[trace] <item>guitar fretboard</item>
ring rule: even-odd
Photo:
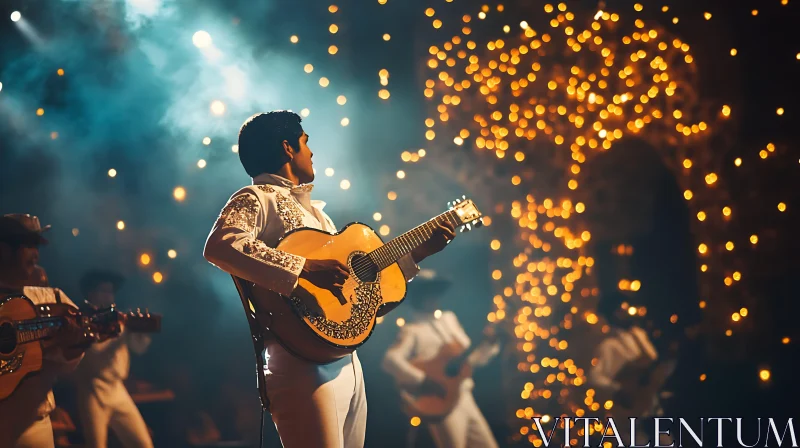
[[[393,239],[384,245],[370,253],[369,256],[373,263],[381,270],[382,270],[398,261],[399,259],[408,254],[421,245],[431,237],[439,222],[446,220],[457,227],[463,224],[460,218],[455,210],[451,210],[437,216],[429,221],[418,226]]]
[[[63,319],[59,317],[53,317],[49,318],[42,318],[16,322],[15,326],[17,330],[17,343],[25,343],[46,338],[52,336],[56,330],[60,328],[63,323]]]

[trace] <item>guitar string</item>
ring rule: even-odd
[[[401,235],[396,239],[391,241],[399,240],[408,246],[418,246],[414,239],[417,233],[428,230],[426,226],[436,223],[440,217],[449,221],[455,221],[454,226],[459,223],[453,215],[454,211],[449,211],[421,225],[416,228]],[[356,261],[357,265],[353,263],[352,267],[355,274],[360,277],[370,273],[373,265],[381,270],[380,266],[375,263],[369,256],[393,243],[391,242],[371,252],[367,256]],[[420,244],[430,238],[423,234],[420,239]],[[397,258],[397,254],[391,251],[389,247],[390,254]]]
[[[409,246],[417,246],[417,244],[411,236],[421,232],[430,231],[427,226],[437,223],[439,219],[443,219],[456,221],[454,225],[458,224],[456,217],[452,216],[455,212],[451,210],[398,237],[396,240]],[[352,265],[353,271],[359,278],[372,272],[373,267],[378,268],[378,272],[387,266],[382,267],[369,256],[393,243],[391,242],[371,252],[367,256],[356,261],[357,264]],[[390,253],[394,258],[399,258],[399,254],[392,251],[393,246],[387,249]],[[421,242],[427,241],[428,237],[427,234],[422,234],[423,238],[419,238]],[[407,247],[403,247],[405,253],[408,251]],[[377,254],[380,256],[384,254]]]
[[[398,237],[399,241],[403,242],[404,240],[407,246],[418,246],[415,237],[419,240],[420,244],[430,238],[424,233],[418,236],[419,232],[431,231],[426,227],[436,222],[438,217],[437,217]],[[372,266],[376,264],[371,258],[363,258],[356,261],[357,264],[352,265],[354,271],[357,275],[362,274],[368,274]],[[441,215],[442,219],[455,220],[455,217],[451,217],[452,211]],[[367,254],[367,257],[376,252],[392,244],[392,241],[386,245],[382,246],[369,254]],[[389,250],[391,255],[397,257],[396,253],[391,252],[391,248],[383,250]],[[378,264],[376,267],[381,268]]]

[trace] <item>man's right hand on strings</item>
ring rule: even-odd
[[[348,267],[339,261],[331,259],[317,260],[307,259],[299,277],[307,280],[318,287],[333,291],[340,291],[349,276]]]

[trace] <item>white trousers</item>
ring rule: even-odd
[[[136,405],[121,380],[111,384],[94,380],[91,385],[80,385],[78,389],[78,409],[87,448],[106,448],[109,426],[113,431],[125,448],[152,448],[153,444],[147,427]]]
[[[429,424],[429,430],[438,448],[497,448],[498,445],[485,418],[478,407],[470,390],[464,390],[457,405],[453,410],[443,421]]]
[[[272,418],[284,448],[363,448],[366,428],[367,407],[362,368],[359,359],[355,353],[331,364],[319,365],[296,358],[274,342],[267,349],[267,362],[266,383]]]
[[[29,426],[13,441],[7,441],[4,436],[7,434],[0,435],[0,448],[54,448],[54,435],[51,423],[50,416],[35,420],[30,426]]]

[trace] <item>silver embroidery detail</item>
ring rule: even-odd
[[[266,193],[276,193],[275,196],[277,211],[284,225],[284,232],[287,233],[297,228],[304,227],[303,222],[304,214],[299,205],[291,198],[286,196],[269,185],[260,185],[257,187]]]
[[[220,216],[223,220],[222,228],[237,228],[252,234],[256,226],[257,217],[260,210],[260,204],[258,198],[252,194],[247,193],[236,197],[230,200],[221,212]]]
[[[309,310],[300,299],[292,297],[291,302],[296,312],[306,319],[322,333],[334,339],[343,340],[355,338],[367,332],[376,315],[378,308],[382,302],[380,283],[361,283],[356,289],[356,299],[352,304],[350,317],[341,323],[331,321]]]
[[[269,264],[278,266],[290,272],[297,273],[302,269],[304,262],[304,258],[282,251],[269,247],[262,241],[256,240],[251,242],[245,242],[242,247],[242,252],[250,257]]]

